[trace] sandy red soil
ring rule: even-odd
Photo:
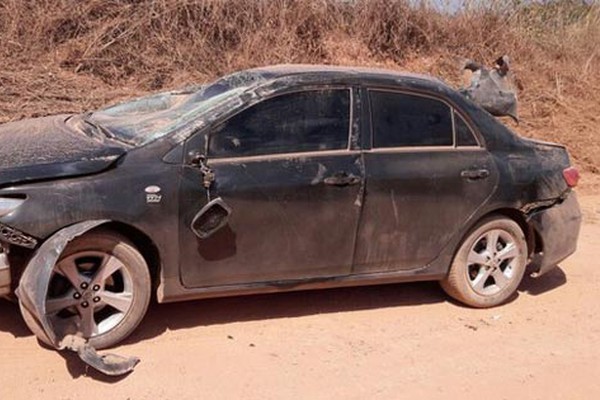
[[[444,398],[481,399],[600,399],[600,195],[580,197],[585,218],[578,252],[542,278],[524,280],[514,301],[495,309],[475,310],[451,302],[434,282],[242,297],[153,306],[137,332],[122,346],[111,351],[119,354],[140,356],[142,361],[131,375],[118,379],[106,378],[85,367],[76,357],[42,348],[21,321],[17,306],[0,300],[0,399],[241,399],[280,399],[284,398],[331,399],[421,399]]]

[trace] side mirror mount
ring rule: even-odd
[[[206,156],[199,152],[195,151],[189,153],[189,164],[195,167],[200,168],[205,165],[206,165]]]
[[[191,152],[189,155],[189,164],[200,171],[203,177],[203,185],[206,189],[210,189],[211,186],[215,179],[215,175],[213,170],[208,166],[206,157],[204,154],[197,152]]]
[[[227,224],[230,215],[232,211],[230,207],[225,203],[221,197],[218,197],[208,202],[195,216],[191,224],[191,229],[198,238],[205,239],[211,236]]]

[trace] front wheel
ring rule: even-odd
[[[75,239],[67,246],[54,268],[51,276],[46,299],[46,313],[53,326],[67,324],[71,326],[68,331],[79,332],[95,348],[100,349],[112,346],[123,340],[138,326],[146,312],[150,299],[151,287],[149,270],[143,257],[135,247],[125,238],[116,234],[104,232],[92,232]],[[21,311],[27,325],[39,339],[48,344],[48,339],[26,308],[21,305]]]
[[[527,244],[521,227],[513,220],[503,217],[492,217],[483,220],[473,228],[463,241],[456,254],[448,274],[445,279],[441,281],[441,286],[450,296],[468,305],[480,308],[493,307],[501,304],[514,294],[522,279],[525,272],[527,261]]]

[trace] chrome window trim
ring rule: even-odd
[[[455,111],[453,107],[451,106],[450,105],[451,121],[452,129],[453,147],[456,148],[458,147],[457,138],[456,126],[455,119]]]
[[[337,149],[339,150],[329,150],[288,153],[284,153],[260,155],[247,156],[219,158],[210,159],[210,165],[215,165],[234,162],[237,163],[241,163],[271,160],[299,159],[306,158],[323,157],[341,155],[357,155],[364,151],[361,150]]]
[[[446,152],[453,151],[451,152],[464,151],[486,151],[486,149],[482,147],[478,146],[462,146],[458,147],[450,146],[417,146],[411,147],[406,146],[402,147],[376,148],[368,150],[364,150],[365,153],[398,153],[421,152]]]
[[[455,119],[455,114],[459,114],[458,115],[462,120],[469,130],[472,136],[475,140],[479,147],[484,147],[479,139],[478,135],[476,135],[471,125],[458,109],[454,107],[452,107],[452,117],[454,133],[455,134],[455,138],[456,140]],[[472,146],[458,146],[455,139],[455,143],[456,147],[474,147]]]
[[[209,151],[210,147],[209,141],[213,135],[210,132],[207,136],[206,141],[207,154],[212,165],[217,161],[225,160],[227,161],[243,159],[255,159],[268,157],[283,158],[290,158],[288,157],[298,158],[298,154],[318,153],[337,152],[343,152],[346,154],[351,154],[354,111],[354,94],[352,85],[324,85],[322,86],[309,86],[304,88],[300,88],[280,93],[267,97],[240,110],[236,113],[229,116],[226,120],[221,122],[219,125],[224,123],[245,111],[263,102],[285,95],[313,91],[338,90],[346,90],[349,94],[349,103],[348,126],[347,145],[345,149],[323,150],[313,150],[300,152],[265,154],[246,156],[234,156],[224,157],[212,156]]]
[[[351,150],[352,138],[353,121],[354,117],[354,92],[352,86],[347,87],[348,91],[349,89],[350,97],[350,101],[349,108],[350,106],[349,118],[348,135],[347,140],[348,140],[346,149],[349,151]]]

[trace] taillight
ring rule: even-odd
[[[563,170],[563,176],[566,182],[569,187],[576,187],[580,178],[580,174],[576,168],[571,166]]]

